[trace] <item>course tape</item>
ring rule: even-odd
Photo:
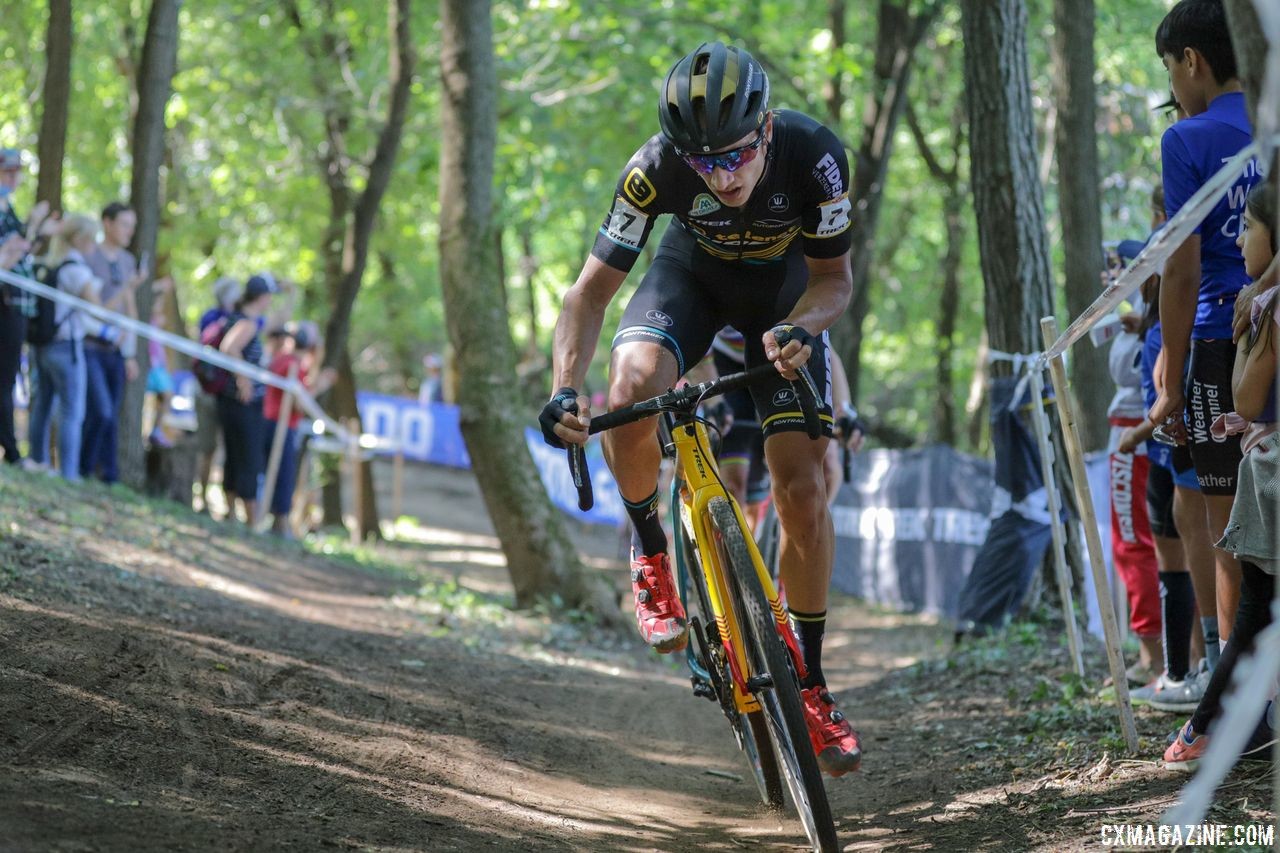
[[[1164,263],[1182,244],[1220,201],[1228,188],[1235,184],[1250,162],[1259,152],[1260,147],[1256,141],[1242,150],[1197,191],[1169,222],[1154,235],[1132,264],[1123,271],[1084,312],[1077,317],[1041,358],[1045,363],[1062,354],[1085,335],[1100,319],[1113,311],[1148,278],[1162,272]]]
[[[308,415],[324,424],[326,430],[345,442],[351,441],[351,434],[323,410],[300,381],[282,377],[242,359],[233,358],[215,349],[79,298],[6,270],[0,270],[0,281],[6,282],[34,294],[79,310],[106,323],[127,329],[144,338],[156,341],[171,349],[281,390],[293,394],[298,403]]]

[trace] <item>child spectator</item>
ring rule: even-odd
[[[174,391],[174,386],[167,359],[167,349],[156,340],[148,340],[148,350],[150,367],[147,380],[146,393],[153,395],[152,416],[152,427],[148,433],[148,441],[153,446],[166,448],[172,445],[163,429],[164,418],[168,410],[168,402]],[[154,299],[149,324],[159,328],[164,328],[166,319],[165,302],[173,287],[172,279],[167,276],[156,280],[153,286]]]
[[[1267,278],[1270,286],[1253,300],[1250,331],[1238,344],[1232,382],[1235,411],[1217,417],[1212,426],[1214,436],[1243,435],[1236,501],[1218,547],[1232,553],[1240,562],[1242,573],[1241,593],[1233,628],[1203,698],[1164,755],[1165,767],[1177,770],[1193,770],[1208,746],[1211,726],[1221,711],[1221,698],[1240,656],[1252,652],[1256,637],[1271,621],[1271,606],[1280,564],[1280,540],[1276,526],[1276,502],[1280,494],[1280,434],[1277,422],[1275,381],[1277,366],[1276,327],[1280,322],[1280,310],[1273,266],[1277,255],[1277,207],[1275,186],[1268,182],[1255,188],[1248,197],[1244,231],[1238,239],[1249,275],[1259,279]],[[1265,721],[1254,734],[1251,744],[1271,740]]]
[[[1215,539],[1221,536],[1230,513],[1240,456],[1239,439],[1217,442],[1208,428],[1217,415],[1233,408],[1230,381],[1236,351],[1230,340],[1234,298],[1248,280],[1236,241],[1246,192],[1257,180],[1257,165],[1251,165],[1187,240],[1167,260],[1162,283],[1161,311],[1164,351],[1162,390],[1148,417],[1157,425],[1166,426],[1180,443],[1187,442],[1207,508],[1210,531]],[[1180,0],[1162,21],[1155,34],[1156,50],[1168,72],[1175,99],[1188,116],[1167,129],[1162,138],[1163,187],[1170,218],[1228,161],[1251,142],[1251,132],[1222,0]],[[1217,614],[1221,633],[1229,635],[1239,593],[1240,567],[1229,554],[1217,553]]]
[[[198,456],[198,467],[197,474],[201,488],[202,512],[210,513],[208,488],[214,457],[217,450],[221,430],[215,397],[201,389],[196,393],[195,408],[197,423],[196,441]],[[243,291],[243,286],[239,280],[231,277],[221,277],[213,284],[215,304],[202,315],[198,323],[198,333],[202,335],[207,327],[231,314]]]
[[[318,329],[314,323],[304,321],[291,325],[270,365],[271,372],[282,377],[288,377],[291,370],[296,366],[298,380],[313,394],[323,394],[336,380],[337,373],[332,367],[318,370],[320,362],[319,350],[320,340]],[[273,515],[272,532],[286,538],[293,538],[289,518],[297,476],[299,445],[298,427],[303,417],[302,410],[295,404],[290,414],[285,435],[273,495],[263,497],[270,500],[270,511]],[[264,400],[264,413],[267,423],[265,451],[269,455],[280,416],[283,392],[275,387],[267,387]]]
[[[223,470],[223,487],[233,516],[235,498],[239,497],[248,525],[256,519],[256,498],[265,464],[263,451],[265,427],[262,414],[263,385],[241,374],[235,374],[233,383],[228,383],[227,392],[217,397],[217,408],[224,439],[225,455]],[[256,274],[247,281],[243,294],[227,319],[227,329],[220,346],[222,353],[260,366],[262,358],[261,322],[270,308],[275,284],[268,279]]]
[[[1124,583],[1129,603],[1130,628],[1138,639],[1140,650],[1139,660],[1126,672],[1132,686],[1143,686],[1156,679],[1161,658],[1161,605],[1156,558],[1145,498],[1149,466],[1145,443],[1123,441],[1126,431],[1140,425],[1145,418],[1141,368],[1143,341],[1137,331],[1144,307],[1141,297],[1135,297],[1134,315],[1125,315],[1125,329],[1112,342],[1109,354],[1109,371],[1117,389],[1107,413],[1111,429],[1109,458],[1111,491],[1110,510],[1113,565]],[[1121,267],[1138,255],[1144,244],[1133,239],[1120,242],[1117,251]]]
[[[79,310],[58,303],[54,314],[56,329],[52,342],[34,346],[36,376],[30,416],[30,448],[32,461],[41,466],[48,464],[50,420],[56,398],[58,404],[59,468],[63,477],[70,481],[80,480],[80,453],[86,393],[86,368],[83,344],[86,320]],[[98,301],[101,284],[86,263],[86,255],[94,250],[97,223],[87,216],[75,215],[67,218],[54,238],[45,262],[54,273],[52,284],[56,289],[92,302]]]
[[[118,419],[126,383],[137,379],[136,336],[116,326],[86,319],[87,328],[84,342],[87,383],[86,405],[80,464],[81,475],[87,477],[100,475],[103,482],[112,483],[118,479]],[[105,308],[136,319],[136,289],[147,276],[147,270],[139,266],[128,248],[136,228],[136,213],[119,200],[106,205],[101,215],[102,239],[85,260],[102,284],[101,303]]]

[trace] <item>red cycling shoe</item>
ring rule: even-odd
[[[802,690],[806,722],[808,726],[811,742],[820,768],[835,778],[857,770],[861,759],[860,739],[845,717],[835,706],[835,701],[825,686],[817,686]]]
[[[686,647],[688,638],[687,621],[683,605],[676,591],[668,557],[664,554],[652,557],[638,556],[632,555],[631,575],[636,615],[641,636],[647,645],[664,654],[682,650]]]

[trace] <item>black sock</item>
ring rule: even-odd
[[[668,544],[666,535],[659,518],[659,506],[658,493],[656,489],[651,496],[635,504],[623,499],[626,510],[633,526],[632,545],[637,554],[650,557],[666,553]]]
[[[825,686],[826,682],[821,666],[822,648],[825,630],[826,610],[819,613],[806,613],[787,608],[795,626],[808,676],[801,682],[801,687],[805,689],[818,685]]]
[[[1182,681],[1188,673],[1190,657],[1190,644],[1194,614],[1194,594],[1190,576],[1188,572],[1159,572],[1159,581],[1162,612],[1165,668],[1169,678],[1175,681]]]

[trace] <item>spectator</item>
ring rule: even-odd
[[[34,301],[27,291],[4,282],[0,287],[0,451],[8,464],[17,464],[23,461],[18,447],[14,423],[13,389],[19,369],[28,319],[34,312]],[[27,278],[33,278],[29,249],[28,230],[12,205],[12,196],[22,180],[22,153],[13,148],[2,148],[0,152],[0,267]],[[48,214],[48,203],[38,203],[32,212],[32,237]]]
[[[1215,438],[1242,434],[1242,458],[1238,472],[1238,491],[1224,535],[1216,544],[1240,560],[1242,579],[1239,602],[1232,629],[1218,664],[1194,713],[1164,753],[1165,767],[1176,770],[1193,770],[1208,747],[1212,727],[1221,712],[1221,701],[1240,656],[1252,653],[1257,635],[1271,623],[1271,608],[1280,564],[1279,537],[1276,525],[1276,492],[1280,479],[1280,440],[1275,383],[1277,368],[1277,326],[1280,322],[1274,263],[1277,256],[1277,200],[1274,185],[1266,182],[1255,187],[1248,197],[1244,231],[1238,239],[1249,276],[1259,280],[1266,278],[1269,286],[1251,301],[1250,330],[1238,343],[1232,389],[1236,410],[1216,417],[1211,429]],[[1270,742],[1272,736],[1265,715],[1246,748],[1247,754]]]
[[[87,320],[79,310],[58,303],[54,314],[56,327],[52,342],[34,347],[36,375],[30,415],[30,450],[33,461],[42,466],[48,463],[50,419],[55,399],[58,403],[59,468],[63,477],[70,481],[80,480],[80,454],[86,392],[86,369],[83,342]],[[87,216],[75,215],[66,218],[52,242],[46,263],[53,272],[52,285],[59,290],[92,302],[98,301],[102,285],[87,264],[86,257],[94,250],[97,223]]]
[[[1144,423],[1146,409],[1142,392],[1141,362],[1144,340],[1136,331],[1145,309],[1141,296],[1134,296],[1132,313],[1123,317],[1124,329],[1112,342],[1109,357],[1109,371],[1117,389],[1107,411],[1111,432],[1109,441],[1111,542],[1114,565],[1125,586],[1129,604],[1130,628],[1139,640],[1139,660],[1127,671],[1131,686],[1143,686],[1156,679],[1162,654],[1161,600],[1159,592],[1157,563],[1145,499],[1149,461],[1144,443],[1123,441],[1125,432]],[[1117,246],[1117,262],[1121,268],[1135,257],[1145,245],[1141,241],[1124,240]]]
[[[320,363],[319,349],[320,343],[319,330],[313,322],[290,323],[290,329],[270,365],[271,372],[282,377],[288,377],[290,370],[296,366],[298,379],[313,394],[323,394],[336,380],[336,371],[330,367],[318,370]],[[298,428],[304,414],[296,403],[290,415],[283,443],[273,495],[263,497],[270,500],[270,511],[273,515],[272,532],[286,538],[294,538],[288,522],[297,476],[299,449]],[[264,413],[267,423],[265,451],[269,455],[280,416],[283,392],[275,387],[267,387],[264,400]]]
[[[198,455],[198,477],[201,489],[201,511],[210,513],[208,486],[221,432],[216,400],[214,396],[201,390],[196,391],[195,408],[197,424],[196,440]],[[202,315],[198,323],[198,333],[202,335],[210,325],[229,316],[243,293],[243,286],[239,280],[231,277],[221,277],[213,285],[215,305]]]
[[[225,445],[225,457],[223,469],[223,487],[233,516],[234,500],[238,497],[243,509],[246,524],[251,524],[256,516],[256,501],[260,477],[264,469],[264,424],[262,410],[264,386],[242,374],[236,374],[226,393],[217,398],[217,408]],[[261,324],[270,308],[275,287],[273,280],[256,274],[248,280],[243,293],[227,319],[227,329],[220,346],[222,353],[260,366],[263,355]]]
[[[1210,532],[1220,539],[1231,511],[1241,454],[1238,436],[1217,442],[1207,429],[1218,412],[1232,410],[1231,378],[1236,351],[1231,341],[1233,307],[1236,295],[1248,282],[1240,251],[1234,242],[1240,228],[1244,194],[1258,179],[1257,165],[1251,164],[1194,232],[1168,259],[1162,280],[1161,315],[1164,356],[1160,394],[1148,415],[1156,425],[1167,427],[1180,443],[1187,442],[1207,509]],[[1163,19],[1155,34],[1156,49],[1169,75],[1174,97],[1188,116],[1165,130],[1161,145],[1166,214],[1173,217],[1226,162],[1250,144],[1252,136],[1222,0],[1180,0]],[[1216,554],[1216,606],[1220,632],[1229,637],[1239,595],[1241,571],[1237,560],[1221,551]]]
[[[86,404],[80,466],[81,476],[99,476],[106,484],[118,480],[118,419],[126,382],[137,379],[136,335],[118,327],[86,318],[87,329],[84,341],[87,383]],[[87,257],[88,264],[102,284],[101,304],[106,308],[136,320],[136,289],[148,274],[144,264],[141,269],[128,249],[136,228],[136,213],[119,200],[105,206],[101,216],[102,240]]]
[[[163,428],[164,418],[168,410],[168,404],[174,390],[173,380],[168,365],[166,348],[156,340],[148,340],[148,352],[150,365],[145,392],[153,396],[152,415],[152,426],[148,433],[148,441],[152,446],[163,448],[172,446]],[[166,301],[173,288],[172,279],[166,276],[155,281],[153,288],[154,297],[149,325],[164,329],[166,321]]]
[[[422,405],[445,402],[442,372],[443,364],[441,357],[435,353],[429,353],[423,358],[424,376],[420,387],[419,402]]]

